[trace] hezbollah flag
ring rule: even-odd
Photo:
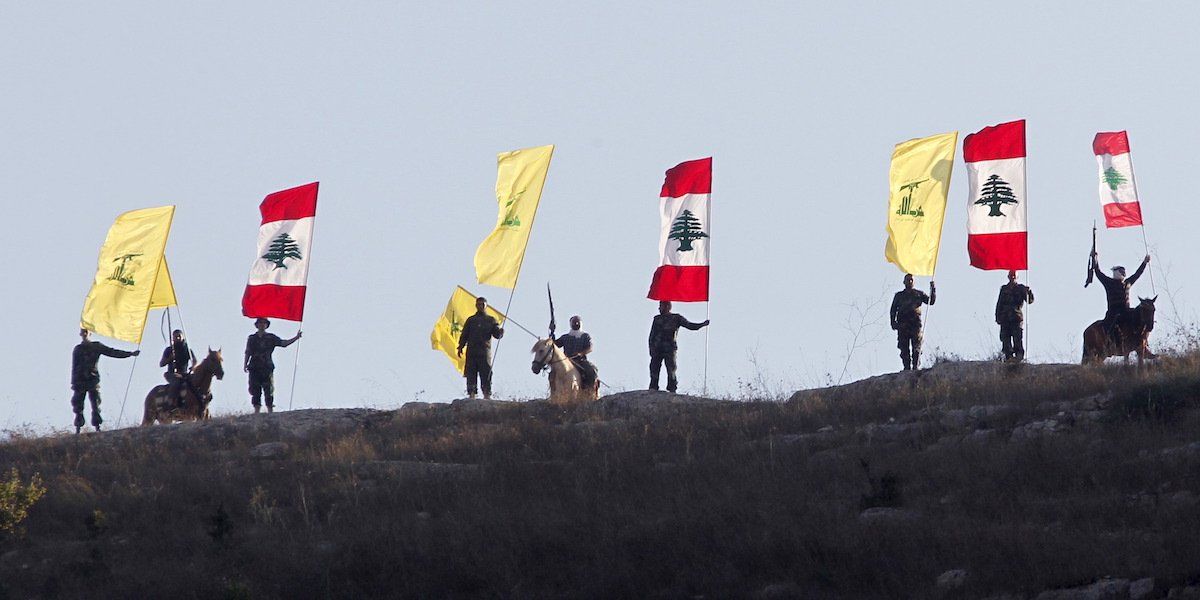
[[[80,327],[102,335],[140,345],[148,310],[175,305],[176,299],[164,254],[175,207],[165,206],[128,212],[119,216],[110,229],[100,251],[97,270],[93,285],[85,300]]]
[[[432,349],[442,351],[454,364],[460,374],[464,373],[465,365],[465,358],[458,355],[457,348],[462,327],[468,317],[476,313],[476,297],[458,285],[449,301],[444,312],[435,324],[430,336]],[[486,312],[503,324],[505,316],[490,306],[486,306]]]
[[[958,131],[924,138],[910,140],[896,145],[892,155],[890,174],[889,209],[887,227],[888,233],[885,254],[888,261],[897,265],[902,272],[918,275],[932,276],[935,272]]]
[[[514,289],[547,174],[554,146],[548,145],[502,153],[498,155],[498,174],[495,188],[499,211],[496,225],[493,231],[478,247],[474,260],[478,282],[503,288]]]

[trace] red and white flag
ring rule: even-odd
[[[963,153],[968,172],[969,193],[967,210],[968,214],[968,249],[971,265],[984,270],[1027,270],[1027,224],[1025,162],[1026,152],[1024,119],[985,128],[965,137],[963,145]]]
[[[1097,132],[1093,142],[1093,148],[1099,167],[1099,192],[1107,228],[1142,225],[1143,221],[1135,184],[1133,168],[1127,132]]]
[[[295,321],[303,321],[308,268],[319,183],[315,182],[268,195],[260,205],[262,220],[259,232],[257,257],[251,267],[242,302],[243,314],[248,317],[272,317]]]
[[[682,163],[668,170],[660,196],[661,201],[660,264],[653,277],[648,298],[658,300],[693,302],[708,300],[709,280],[709,227],[712,166],[712,157]]]

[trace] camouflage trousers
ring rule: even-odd
[[[1002,352],[1006,361],[1015,358],[1017,360],[1024,360],[1025,350],[1023,343],[1023,323],[1019,321],[1000,324],[1000,339],[1002,346]]]
[[[249,372],[249,390],[252,406],[256,408],[260,407],[264,395],[267,408],[273,408],[274,402],[273,370],[259,370],[251,369]]]
[[[98,428],[103,422],[100,412],[100,408],[101,400],[98,385],[90,387],[85,387],[73,388],[73,395],[71,399],[71,403],[74,414],[74,427],[79,428],[85,425],[84,414],[83,416],[85,396],[90,400],[91,408],[91,422],[93,426]]]
[[[918,369],[923,338],[921,327],[918,322],[915,326],[910,324],[900,324],[897,330],[898,346],[903,365],[905,370],[914,369]]]
[[[649,390],[659,390],[659,378],[661,369],[665,364],[667,376],[667,391],[673,393],[677,392],[677,364],[675,351],[659,351],[651,353],[650,368],[650,379]]]
[[[492,368],[488,355],[474,356],[467,354],[464,369],[464,376],[466,380],[467,391],[469,395],[475,395],[481,387],[484,396],[490,398],[492,391]]]

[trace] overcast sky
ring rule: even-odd
[[[896,142],[958,129],[960,136],[1009,119],[1027,118],[1031,283],[1038,297],[1029,315],[1031,361],[1077,361],[1082,328],[1104,313],[1103,291],[1082,288],[1092,221],[1100,216],[1092,138],[1095,132],[1128,129],[1152,248],[1161,318],[1153,340],[1162,343],[1171,329],[1168,285],[1182,320],[1195,318],[1194,141],[1198,138],[1196,8],[1183,2],[643,3],[121,2],[0,2],[0,196],[6,219],[0,252],[6,259],[1,330],[0,429],[69,427],[69,367],[80,313],[106,230],[123,211],[166,204],[178,205],[167,252],[191,343],[224,348],[228,376],[215,387],[217,415],[250,410],[240,355],[253,325],[240,315],[240,297],[255,250],[259,203],[267,193],[313,181],[321,181],[303,342],[276,352],[279,403],[286,407],[295,353],[300,352],[295,407],[394,407],[411,400],[446,401],[462,396],[463,380],[427,340],[433,323],[458,283],[504,306],[508,291],[475,285],[471,257],[495,222],[495,154],[545,143],[557,146],[510,315],[540,333],[547,323],[545,284],[553,283],[559,323],[578,313],[596,340],[595,361],[614,391],[646,386],[646,335],[656,305],[644,297],[657,262],[658,196],[664,170],[684,160],[713,155],[712,292],[707,392],[736,398],[765,386],[771,394],[898,370],[900,361],[884,314],[902,274],[883,259],[889,156]],[[958,148],[937,279],[939,296],[926,330],[927,354],[981,359],[999,351],[992,307],[1004,273],[976,271],[966,263],[966,177]],[[545,380],[529,372],[531,337],[511,326],[498,351],[495,392],[506,399],[544,394]],[[161,381],[159,313],[152,313],[122,422],[135,423],[147,389]],[[1144,253],[1138,229],[1100,231],[1101,262],[1134,266]],[[680,391],[700,391],[706,334],[680,331]],[[105,418],[115,427],[133,359],[101,361]],[[676,305],[693,321],[705,318],[705,304]],[[278,320],[271,330],[287,338],[297,326]],[[1148,277],[1134,291],[1151,295]]]

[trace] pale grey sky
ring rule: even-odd
[[[1151,243],[1157,251],[1157,290],[1174,285],[1179,309],[1190,321],[1197,297],[1190,193],[1198,129],[1196,7],[1182,2],[633,3],[0,2],[0,197],[7,223],[0,248],[7,259],[1,328],[0,428],[65,428],[70,422],[68,375],[77,322],[106,229],[123,210],[178,204],[168,254],[192,345],[225,348],[228,376],[215,387],[217,414],[249,410],[240,357],[251,323],[240,316],[240,298],[255,247],[259,201],[270,192],[319,179],[321,187],[295,406],[394,406],[413,399],[445,401],[462,396],[462,380],[428,342],[429,330],[457,283],[503,304],[507,291],[474,285],[472,256],[495,222],[494,159],[500,151],[552,143],[557,147],[511,315],[539,332],[546,326],[545,283],[553,282],[560,323],[577,312],[596,339],[601,376],[618,390],[646,385],[646,332],[656,306],[644,297],[657,259],[657,196],[665,169],[684,160],[714,155],[709,393],[737,397],[744,381],[786,391],[839,378],[853,334],[845,325],[855,303],[880,319],[902,275],[883,259],[888,159],[895,142],[957,129],[962,137],[986,125],[1027,118],[1031,283],[1039,297],[1030,314],[1031,360],[1075,361],[1082,327],[1104,313],[1102,291],[1082,288],[1091,222],[1100,215],[1091,138],[1098,131],[1128,129]],[[1004,274],[969,268],[965,250],[966,179],[959,148],[937,279],[940,297],[926,330],[928,352],[973,358],[998,350],[991,310]],[[530,338],[513,327],[500,346],[495,387],[501,397],[530,397],[546,387],[529,369]],[[900,364],[886,319],[878,320],[849,360],[846,379],[896,370]],[[136,421],[145,392],[160,380],[158,315],[153,313],[124,412],[124,425]],[[114,427],[133,360],[102,360],[105,417]],[[1135,265],[1143,253],[1139,231],[1101,231],[1102,262]],[[705,335],[681,333],[681,391],[700,390]],[[276,351],[281,402],[286,405],[294,348]],[[677,305],[688,318],[704,319],[705,305]],[[288,337],[296,327],[278,320],[273,331]]]

